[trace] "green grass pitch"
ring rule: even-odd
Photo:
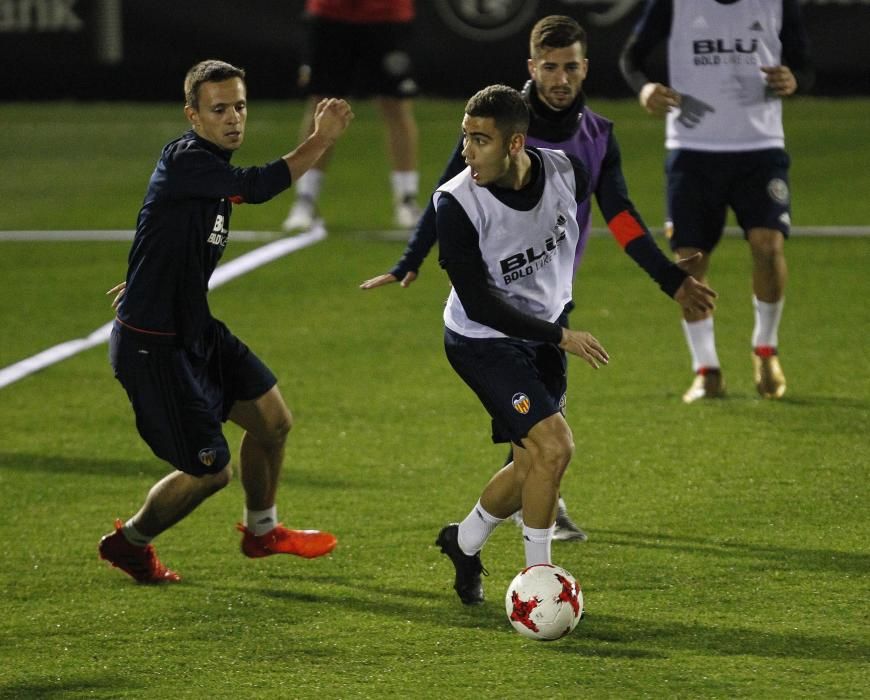
[[[720,294],[716,334],[730,397],[717,403],[685,407],[678,399],[692,377],[676,308],[608,237],[592,238],[576,287],[573,326],[594,332],[611,353],[611,365],[595,372],[574,357],[570,368],[568,414],[578,448],[562,489],[575,516],[591,535],[587,544],[554,543],[554,561],[575,574],[585,591],[587,615],[572,635],[553,644],[526,641],[510,629],[503,612],[504,589],[523,563],[519,531],[511,525],[500,527],[485,550],[487,604],[465,610],[452,592],[452,567],[432,544],[441,525],[464,516],[505,450],[490,443],[484,411],[442,357],[440,316],[448,282],[433,258],[412,287],[360,292],[357,283],[389,268],[404,245],[367,232],[391,227],[382,129],[371,107],[363,103],[331,170],[322,203],[331,233],[325,242],[273,262],[214,291],[211,306],[273,368],[295,417],[277,505],[288,526],[330,528],[341,540],[333,555],[322,560],[244,559],[233,524],[242,516],[242,492],[238,480],[156,541],[161,558],[185,577],[178,587],[142,587],[97,560],[96,543],[115,517],[128,517],[165,470],[138,439],[123,391],[113,379],[101,346],[0,390],[0,698],[860,698],[868,689],[868,493],[870,365],[867,351],[870,239],[797,236],[787,244],[790,278],[780,340],[789,391],[779,403],[757,399],[751,382],[749,254],[741,239],[726,237],[712,262],[711,282]],[[0,105],[6,176],[0,184],[0,227],[7,230],[132,228],[148,176],[163,143],[184,127],[177,105]],[[0,367],[91,331],[112,317],[104,291],[123,277],[128,244],[0,242]],[[870,101],[800,100],[786,106],[797,226],[870,225],[870,143],[860,140]],[[645,118],[634,103],[592,103],[616,121],[631,193],[651,227],[662,223],[662,124]],[[293,147],[300,106],[253,102],[241,164],[264,161]],[[433,185],[455,139],[462,103],[419,102],[423,188]],[[273,203],[236,209],[233,229],[276,230],[291,199],[286,194]],[[231,241],[227,259],[257,245]],[[229,427],[230,444],[237,448],[240,431]]]

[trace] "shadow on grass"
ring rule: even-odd
[[[861,553],[819,549],[803,549],[730,542],[720,542],[703,538],[681,537],[656,533],[612,530],[595,530],[594,537],[596,542],[633,547],[643,549],[668,550],[726,558],[739,558],[756,560],[764,566],[780,565],[793,569],[809,571],[826,571],[864,576],[870,569],[870,555]]]
[[[712,400],[705,400],[693,403],[690,410],[713,410],[724,407],[732,408],[749,405],[792,408],[793,407],[823,407],[831,411],[839,413],[849,419],[854,419],[854,411],[870,410],[870,400],[856,398],[849,396],[823,395],[803,394],[792,392],[787,394],[781,398],[773,401],[760,397],[757,393],[751,390],[733,390],[729,388],[727,393],[723,398]],[[651,391],[639,397],[647,401],[653,402],[661,400],[662,395]],[[676,402],[681,401],[682,393],[668,391],[663,397]]]
[[[571,636],[565,638],[552,646],[556,651],[567,653],[589,654],[591,640],[596,649],[602,644],[630,645],[634,649],[640,648],[652,655],[659,654],[667,658],[672,651],[690,651],[695,654],[717,656],[748,656],[813,660],[825,660],[863,665],[870,654],[870,646],[857,640],[848,640],[831,635],[814,635],[798,632],[766,632],[729,626],[715,627],[705,624],[651,622],[648,618],[641,619],[608,615],[593,615],[585,618]]]
[[[14,682],[0,685],[0,700],[21,700],[25,698],[39,698],[45,700],[51,700],[55,698],[64,698],[89,696],[100,697],[117,697],[119,682],[118,677],[106,677],[101,679],[59,680],[52,682],[48,680],[27,682]],[[130,678],[125,678],[123,683],[129,693]]]
[[[506,625],[504,609],[500,601],[486,603],[480,606],[463,606],[455,598],[454,594],[428,594],[425,599],[434,604],[430,606],[406,599],[404,590],[394,591],[378,586],[376,596],[359,589],[343,591],[335,590],[326,591],[321,588],[316,592],[309,590],[265,589],[258,592],[265,597],[288,602],[314,603],[318,606],[328,605],[337,607],[353,615],[389,616],[402,620],[413,620],[417,623],[428,623],[438,626],[473,628],[488,628],[498,632],[511,632]],[[414,591],[414,598],[420,598],[420,591]]]
[[[14,453],[0,452],[0,469],[31,473],[35,472],[56,474],[101,475],[116,477],[146,477],[159,479],[171,472],[173,467],[157,458],[140,460],[120,459],[115,460],[28,453]],[[294,465],[285,467],[284,475],[305,484],[306,488],[338,489],[347,487],[351,480],[344,478],[332,477],[321,470],[308,469]],[[353,481],[353,486],[361,488],[369,486],[374,489],[377,485],[372,479],[372,483]],[[239,477],[237,454],[233,454],[234,479]]]
[[[0,452],[0,469],[32,473],[35,472],[65,474],[84,474],[139,477],[144,476],[160,478],[168,473],[171,467],[156,458],[152,460],[137,460],[123,459],[111,460],[41,454]]]
[[[718,656],[753,656],[771,658],[811,659],[863,664],[870,655],[870,644],[831,635],[796,632],[770,632],[754,629],[696,623],[666,622],[612,615],[587,615],[572,635],[546,647],[562,653],[614,658],[668,658],[676,651]],[[378,587],[376,596],[362,590],[304,590],[270,589],[259,591],[262,596],[290,603],[335,606],[353,616],[385,616],[436,626],[487,630],[507,637],[516,633],[508,626],[501,600],[490,600],[480,606],[466,607],[459,604],[452,593],[430,593],[424,597],[431,605],[420,605],[421,590],[410,591],[413,600],[408,600],[408,590]]]

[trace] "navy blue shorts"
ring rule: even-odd
[[[456,372],[476,394],[492,419],[492,439],[494,443],[512,442],[519,445],[537,423],[557,413],[564,413],[567,384],[565,353],[555,344],[523,341],[510,338],[486,339],[469,339],[445,328],[444,342],[447,358]]]
[[[250,349],[230,332],[223,323],[214,320],[195,349],[177,348],[172,337],[163,341],[128,328],[115,321],[109,344],[109,357],[116,377],[125,389],[134,411],[138,431],[155,455],[182,471],[197,476],[218,473],[229,463],[230,451],[221,429],[235,402],[259,398],[276,384],[275,376]]]
[[[741,152],[705,152],[682,149],[669,151],[666,161],[668,216],[674,227],[669,241],[672,249],[691,246],[710,253],[722,237],[728,207],[734,211],[738,223],[744,232],[757,227],[779,230],[787,238],[790,228],[789,155],[782,149],[771,149]]]
[[[414,78],[410,52],[413,27],[412,23],[374,23],[366,24],[342,22],[315,17],[311,19],[309,38],[310,44],[308,61],[311,71],[310,81],[306,88],[306,94],[329,97],[366,97],[375,96],[409,98],[417,95],[418,87]]]

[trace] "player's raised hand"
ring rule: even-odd
[[[344,99],[326,98],[318,102],[315,108],[314,123],[314,131],[295,149],[283,157],[290,171],[292,183],[298,182],[299,178],[313,166],[333,146],[335,142],[343,133],[354,117],[351,107]]]
[[[681,96],[676,90],[660,83],[646,83],[639,94],[639,101],[642,107],[649,113],[655,116],[665,116],[671,109],[679,107],[681,103]]]
[[[397,282],[398,278],[390,273],[386,273],[375,277],[365,281],[360,285],[360,289],[371,289]],[[400,286],[406,288],[417,278],[417,274],[413,271],[409,271],[402,280]]]
[[[337,98],[327,98],[319,101],[315,107],[314,124],[314,133],[335,141],[346,129],[354,117],[351,107],[345,100]]]
[[[596,338],[586,331],[579,331],[562,328],[562,338],[558,346],[562,349],[581,358],[594,368],[598,369],[600,364],[608,365],[609,355]]]

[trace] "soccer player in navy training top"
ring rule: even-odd
[[[232,203],[267,201],[289,187],[340,137],[354,116],[345,100],[327,99],[317,105],[314,132],[293,151],[261,167],[237,168],[230,164],[231,155],[243,144],[247,114],[245,71],[221,61],[208,60],[191,67],[184,80],[185,114],[192,128],[165,146],[150,181],[139,215],[125,282],[112,289],[117,316],[110,340],[110,361],[132,404],[139,433],[155,454],[176,469],[153,486],[140,510],[124,523],[116,519],[115,530],[99,542],[99,556],[142,583],[177,582],[181,577],[160,562],[150,541],[193,511],[201,502],[228,484],[231,476],[230,451],[221,424],[229,419],[244,429],[238,462],[246,500],[241,550],[248,558],[284,553],[310,558],[328,554],[338,542],[332,534],[314,530],[289,530],[277,521],[275,498],[291,416],[271,372],[254,353],[210,313],[207,297],[208,283],[228,241]]]
[[[666,257],[658,247],[630,199],[621,167],[621,155],[612,122],[588,108],[582,88],[588,69],[586,32],[573,18],[561,15],[550,15],[539,20],[532,29],[529,44],[528,70],[531,78],[523,88],[522,95],[530,110],[530,121],[527,139],[529,145],[563,150],[581,160],[589,172],[592,191],[611,234],[624,251],[671,297],[686,311],[703,312],[713,309],[715,294],[708,286],[699,283]],[[419,222],[401,259],[390,272],[365,281],[360,287],[368,289],[399,281],[404,288],[416,279],[420,267],[436,239],[434,206],[430,203]],[[591,225],[591,198],[585,198],[577,204],[577,219],[580,224],[580,237],[574,255],[576,273],[582,261]],[[585,536],[568,515],[564,501],[560,500],[554,539],[583,540]],[[444,183],[467,167],[462,152],[463,144],[460,140],[439,182]]]

